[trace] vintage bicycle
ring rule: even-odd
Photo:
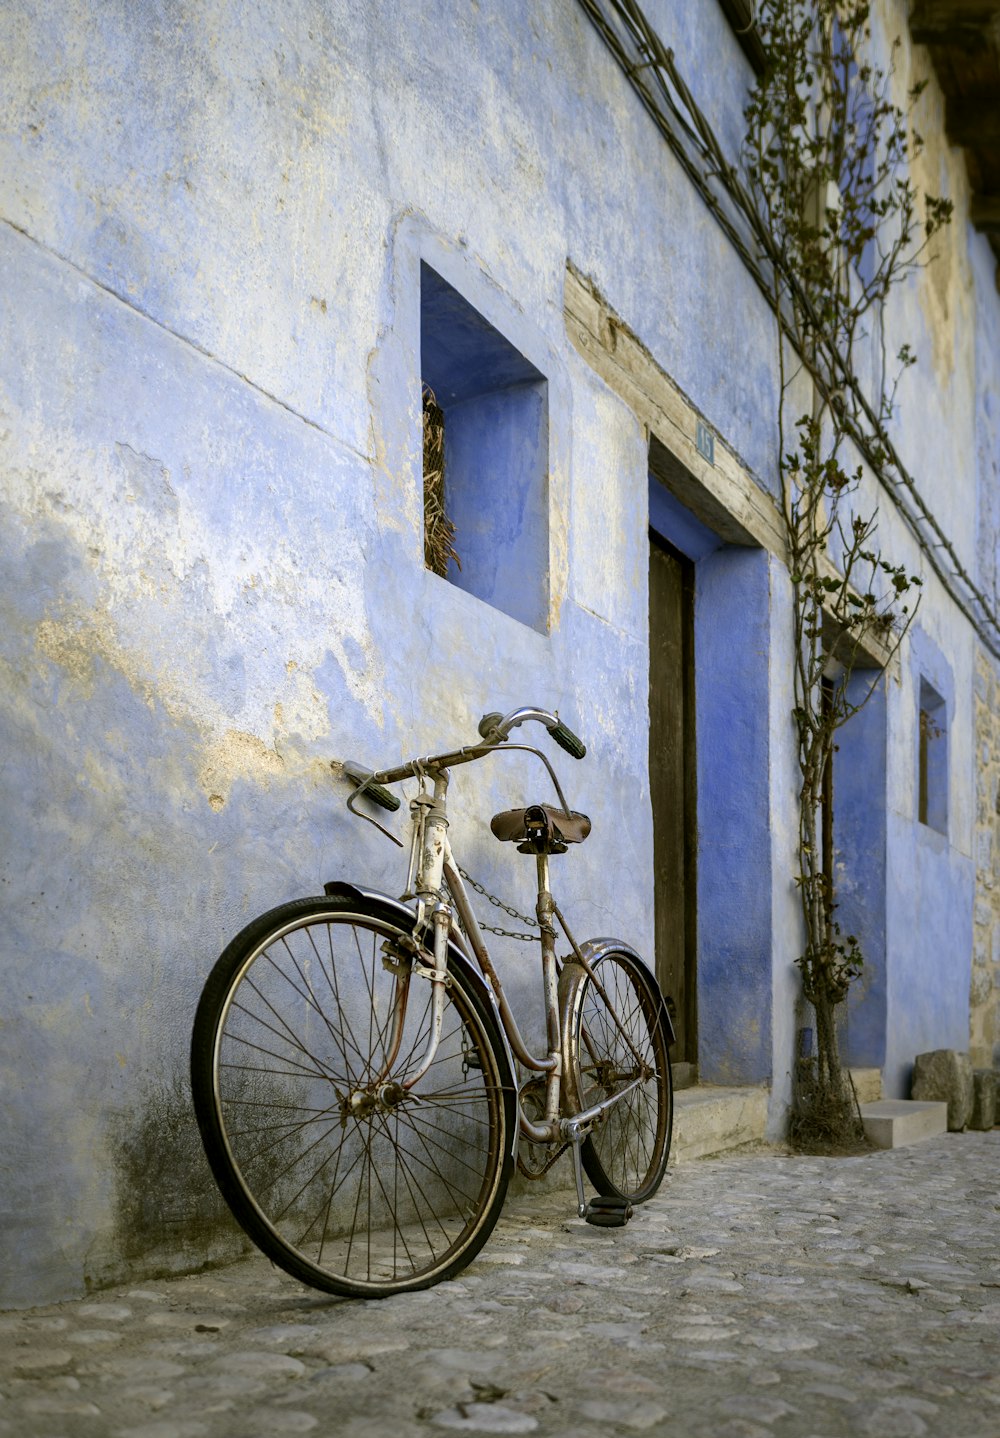
[[[579,1215],[597,1225],[619,1225],[658,1190],[668,1161],[673,1113],[669,1048],[675,1038],[669,1012],[652,974],[630,945],[608,937],[577,943],[549,887],[550,857],[587,838],[590,820],[569,809],[554,769],[541,750],[508,738],[524,722],[538,721],[567,753],[580,760],[586,748],[553,712],[526,707],[482,717],[477,743],[375,772],[350,762],[341,767],[354,786],[347,807],[401,843],[358,805],[363,798],[394,811],[401,802],[386,786],[415,778],[408,874],[400,899],[340,879],[325,885],[325,894],[285,903],[254,920],[229,944],[211,971],[198,1004],[191,1047],[192,1094],[205,1150],[220,1191],[245,1232],[269,1258],[297,1279],[326,1292],[374,1298],[420,1289],[455,1275],[478,1254],[499,1217],[515,1162],[528,1177],[540,1177],[567,1147],[572,1153]],[[503,750],[533,753],[547,769],[559,804],[535,804],[492,817],[493,834],[535,858],[546,1051],[533,1054],[515,1020],[465,883],[485,893],[458,865],[448,836],[447,795],[451,770]],[[597,1194],[585,1197],[584,1172]],[[560,932],[568,952],[557,956]]]

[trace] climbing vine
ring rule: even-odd
[[[914,123],[922,83],[897,104],[899,41],[894,42],[885,67],[875,63],[869,4],[818,0],[759,0],[756,14],[767,62],[745,110],[744,174],[765,231],[777,326],[779,386],[776,418],[782,510],[793,601],[793,710],[799,771],[797,884],[805,941],[799,963],[803,995],[815,1013],[815,1049],[800,1056],[792,1134],[803,1143],[842,1143],[858,1135],[856,1111],[840,1054],[838,1015],[865,961],[858,939],[840,931],[832,854],[832,769],[838,731],[867,703],[913,620],[921,578],[885,557],[879,546],[877,510],[868,507],[866,468],[891,483],[892,450],[884,441],[894,418],[900,377],[917,359],[908,344],[890,346],[889,296],[930,258],[929,244],[950,218],[951,202],[917,191],[910,166],[924,143]],[[845,376],[867,376],[865,401]],[[864,461],[856,441],[865,435]]]

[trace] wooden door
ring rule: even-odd
[[[661,987],[670,1000],[678,1040],[672,1054],[680,1082],[695,1080],[697,1059],[695,857],[696,814],[693,631],[694,565],[654,535],[650,535],[650,741],[649,766],[654,835],[656,973]]]

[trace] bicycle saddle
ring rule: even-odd
[[[524,853],[564,853],[568,844],[583,842],[591,831],[591,823],[587,815],[573,811],[567,812],[546,804],[537,804],[496,814],[491,821],[491,831],[499,841],[518,842],[518,851]]]

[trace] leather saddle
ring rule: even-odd
[[[550,805],[538,804],[507,811],[494,815],[491,821],[491,831],[498,840],[517,843],[519,853],[552,854],[565,852],[568,844],[583,842],[591,831],[591,822],[584,813],[567,812]]]

